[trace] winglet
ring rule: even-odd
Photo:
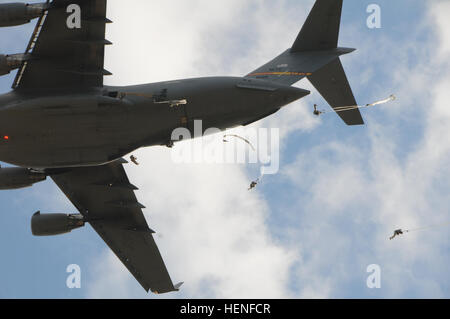
[[[118,159],[115,161],[120,164],[128,164],[129,163],[126,159],[122,158]]]
[[[179,291],[181,286],[185,283],[183,282],[181,282],[175,285],[174,286],[174,291]]]

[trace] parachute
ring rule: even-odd
[[[397,99],[395,95],[391,95],[390,97],[383,100],[377,101],[370,104],[367,104],[363,106],[353,105],[355,106],[343,106],[334,108],[333,111],[318,110],[316,105],[314,105],[314,109],[313,114],[317,116],[324,114],[336,112],[338,113],[343,112],[349,111],[357,109],[368,108],[373,107],[379,105],[386,104]]]
[[[225,143],[230,142],[227,139],[227,137],[232,137],[237,138],[245,142],[251,147],[253,151],[256,151],[255,147],[254,147],[250,141],[238,135],[234,134],[228,134],[230,135],[225,135],[223,138],[223,142]]]
[[[256,152],[256,149],[251,142],[247,139],[238,135],[234,134],[227,134],[229,135],[224,135],[223,140],[224,144],[225,143],[229,142],[227,138],[229,137],[233,137],[243,141],[249,145],[252,149],[252,150]],[[248,189],[249,191],[253,189],[261,182],[263,175],[264,175],[263,170],[261,170],[261,174],[259,178],[254,181],[252,181]]]

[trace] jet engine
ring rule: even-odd
[[[47,3],[36,4],[14,3],[8,3],[6,4],[0,4],[0,27],[5,27],[16,26],[28,23],[33,19],[40,17],[43,13],[48,7]]]
[[[69,233],[73,230],[85,226],[85,221],[82,215],[78,214],[41,214],[39,211],[32,216],[31,223],[31,228],[33,236],[51,236],[64,234]]]
[[[42,173],[34,172],[33,170],[25,168],[14,167],[0,168],[0,190],[20,189],[21,188],[29,187],[36,183],[46,180],[46,175]]]
[[[13,70],[19,68],[22,64],[24,62],[28,60],[29,59],[29,55],[25,54],[20,54],[4,55],[0,54],[0,76],[8,74]]]

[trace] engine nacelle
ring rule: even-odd
[[[46,175],[42,173],[33,172],[31,169],[15,167],[11,167],[3,168],[0,167],[0,190],[5,190],[18,189],[32,186],[34,184],[46,180]]]
[[[64,234],[69,233],[73,230],[85,226],[85,221],[82,215],[78,214],[42,214],[38,212],[33,215],[31,222],[31,228],[33,236],[52,236]]]
[[[33,19],[40,17],[48,5],[44,3],[40,4],[11,3],[5,4],[0,4],[0,27],[4,27],[15,26],[25,24],[29,22]]]
[[[29,55],[25,54],[18,54],[6,55],[0,54],[0,76],[8,74],[13,70],[19,68],[22,64],[24,62],[28,60],[29,60]]]

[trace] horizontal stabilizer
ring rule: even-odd
[[[308,77],[309,80],[312,84],[320,93],[333,109],[338,109],[342,107],[356,106],[357,104],[339,57],[332,62]],[[344,121],[348,125],[363,125],[364,123],[360,112],[358,108],[354,108],[344,112],[338,112],[338,114]]]

